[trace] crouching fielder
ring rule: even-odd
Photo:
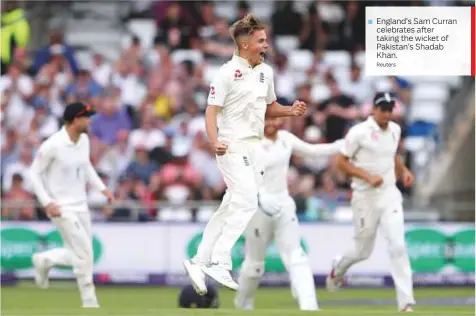
[[[94,113],[90,106],[79,103],[73,103],[66,107],[63,118],[66,123],[61,130],[55,133],[40,146],[39,151],[31,166],[31,177],[35,193],[41,204],[45,207],[47,215],[57,227],[65,247],[57,248],[34,254],[32,260],[36,270],[35,281],[40,288],[48,288],[48,272],[55,265],[72,266],[76,277],[83,307],[90,308],[99,307],[93,282],[93,260],[91,220],[86,197],[86,182],[102,192],[111,202],[114,198],[99,177],[90,162],[89,156],[90,148],[87,132],[90,118]]]
[[[296,154],[309,156],[330,155],[339,151],[341,143],[311,145],[302,141],[292,134],[283,130],[278,130],[281,123],[279,118],[265,120],[265,137],[262,142],[265,155],[265,168],[263,182],[259,192],[259,208],[245,230],[246,242],[246,255],[239,277],[239,286],[235,301],[236,308],[243,309],[253,309],[253,299],[261,277],[265,271],[264,257],[269,244],[274,238],[283,261],[290,275],[291,285],[296,296],[301,310],[318,310],[318,306],[312,272],[309,264],[308,257],[301,247],[298,221],[296,217],[296,206],[288,191],[287,182],[287,176],[291,154]]]
[[[351,128],[345,139],[345,144],[338,158],[338,165],[344,172],[352,177],[352,185],[353,195],[351,203],[353,211],[353,220],[355,229],[354,248],[335,261],[330,274],[327,279],[327,288],[331,291],[337,290],[342,283],[345,272],[352,266],[359,262],[368,258],[372,253],[378,226],[384,235],[388,245],[388,250],[391,260],[391,272],[396,289],[399,310],[406,312],[411,310],[414,303],[412,279],[412,273],[405,245],[404,232],[404,218],[402,206],[402,196],[396,185],[397,177],[403,180],[404,186],[410,186],[413,181],[413,176],[396,153],[400,139],[401,129],[396,123],[390,121],[395,102],[390,93],[377,93],[374,99],[373,115],[364,122],[358,124]]]

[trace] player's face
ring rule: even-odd
[[[255,30],[251,35],[248,40],[248,52],[251,63],[255,65],[261,64],[264,60],[265,55],[268,48],[267,38],[265,30]]]
[[[383,110],[379,107],[375,107],[373,111],[373,116],[378,125],[385,128],[388,124],[389,122],[392,118],[393,109],[387,109]]]
[[[76,129],[79,134],[86,133],[88,132],[90,117],[79,117],[81,118],[77,118],[75,122],[76,124]]]
[[[267,118],[265,122],[265,134],[269,136],[274,136],[277,132],[279,129],[281,125],[281,120],[278,118]]]

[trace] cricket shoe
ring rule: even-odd
[[[340,258],[335,258],[337,259],[334,259],[332,264],[332,268],[329,275],[327,276],[326,281],[326,287],[329,292],[335,292],[339,290],[343,284],[344,282],[344,277],[342,276],[336,276],[335,273],[335,269],[337,265],[340,260]]]
[[[37,286],[43,289],[47,289],[49,286],[49,280],[48,275],[50,268],[51,270],[51,265],[49,264],[48,259],[43,256],[39,253],[35,253],[32,257],[32,262],[34,266],[35,270],[35,282]]]
[[[89,299],[91,300],[87,300],[83,301],[82,307],[85,308],[98,308],[100,307],[98,301],[95,299]]]
[[[401,312],[413,312],[412,305],[410,304],[408,304],[404,306],[400,311]]]
[[[183,263],[185,269],[192,283],[192,285],[196,293],[201,296],[207,294],[207,287],[205,281],[205,276],[200,266],[199,265],[194,263],[189,260],[185,260]]]
[[[238,285],[232,278],[229,270],[220,267],[216,265],[213,265],[209,266],[202,266],[202,271],[211,278],[215,280],[215,281],[228,288],[236,291],[238,289]]]

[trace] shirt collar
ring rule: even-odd
[[[65,126],[63,126],[60,131],[61,135],[61,136],[63,140],[66,144],[75,146],[76,145],[71,139],[67,131]]]
[[[247,60],[241,57],[236,54],[234,54],[232,58],[233,61],[242,66],[248,68],[252,68],[250,64],[249,64]]]
[[[387,129],[383,129],[379,126],[375,120],[372,115],[368,117],[367,122],[371,128],[372,130],[380,132],[386,132],[390,130],[390,126],[387,126]]]

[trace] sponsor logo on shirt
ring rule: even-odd
[[[236,70],[235,71],[234,76],[234,80],[240,80],[244,77],[243,76],[242,72],[238,69]]]

